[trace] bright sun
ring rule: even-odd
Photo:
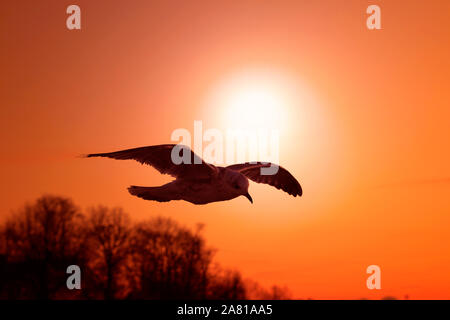
[[[280,121],[281,113],[286,112],[285,103],[282,96],[272,87],[259,84],[253,84],[255,85],[240,86],[235,89],[235,92],[231,93],[227,103],[226,112],[226,121],[233,126],[246,128],[247,127],[258,127],[277,128],[281,125]]]
[[[269,158],[274,155],[291,159],[298,157],[297,150],[320,150],[320,146],[329,140],[325,133],[326,117],[322,112],[323,107],[315,92],[302,78],[286,69],[266,68],[248,68],[234,72],[223,78],[212,86],[204,101],[204,106],[201,111],[206,120],[204,128],[218,129],[217,132],[221,133],[226,148],[236,146],[235,150],[239,150],[239,145],[244,146],[247,158],[242,160],[233,159],[231,163],[256,160],[283,163],[287,160]],[[228,158],[228,151],[224,151],[224,156]],[[249,154],[257,151],[257,156]],[[295,148],[291,147],[294,141]],[[303,162],[307,159],[302,156]],[[318,157],[322,156],[322,151]]]
[[[250,71],[237,74],[229,78],[219,86],[211,103],[214,104],[214,108],[219,111],[218,115],[220,116],[222,125],[227,128],[246,129],[275,129],[280,130],[284,128],[288,125],[289,114],[292,109],[292,96],[289,91],[291,86],[286,79],[275,73],[259,71]]]

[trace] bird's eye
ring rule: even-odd
[[[233,187],[236,189],[239,189],[239,185],[235,184]]]

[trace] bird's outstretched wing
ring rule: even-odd
[[[216,167],[205,162],[188,147],[183,145],[167,144],[163,145],[159,145],[136,148],[113,152],[107,153],[98,153],[85,155],[88,157],[105,157],[120,160],[127,160],[132,159],[144,164],[150,165],[163,174],[168,174],[177,178],[184,178],[201,179],[208,178],[215,174],[216,170]],[[188,154],[189,163],[185,163],[177,161],[174,162],[172,158],[172,149],[181,159],[184,155]]]
[[[244,175],[248,178],[255,182],[268,184],[282,190],[295,197],[302,195],[302,189],[298,181],[285,169],[280,166],[275,165],[271,163],[264,163],[259,162],[255,163],[246,163],[231,165],[226,168],[237,171]],[[278,167],[278,171],[274,174],[270,175],[265,175],[261,173],[261,168],[267,168],[273,166]]]

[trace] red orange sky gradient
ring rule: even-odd
[[[379,298],[387,296],[433,299],[450,299],[450,1],[361,1],[275,1],[269,0],[219,1],[75,1],[82,9],[82,31],[66,30],[66,9],[73,1],[18,1],[2,3],[0,11],[1,62],[0,83],[0,145],[0,220],[27,201],[46,193],[70,196],[83,207],[100,204],[121,206],[136,219],[159,215],[171,217],[188,227],[203,222],[208,243],[218,249],[217,259],[222,265],[240,270],[245,276],[266,285],[276,284],[289,286],[294,298],[335,299]],[[159,185],[171,179],[135,162],[77,158],[78,154],[111,151],[140,146],[169,143],[172,131],[177,128],[193,129],[193,120],[202,120],[205,128],[227,127],[222,118],[223,110],[210,103],[211,93],[224,81],[246,70],[260,70],[289,78],[297,93],[294,107],[287,111],[289,120],[280,147],[280,163],[299,179],[304,191],[303,198],[294,198],[267,186],[251,183],[252,205],[243,197],[227,202],[198,206],[183,202],[161,203],[149,202],[130,196],[125,188],[131,185]],[[381,6],[382,30],[369,31],[366,27],[366,9],[371,3]],[[365,269],[372,264],[380,265],[382,290],[367,290]]]

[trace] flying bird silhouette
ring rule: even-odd
[[[89,154],[85,157],[103,157],[121,160],[127,160],[131,159],[153,167],[163,174],[169,174],[176,179],[162,186],[154,187],[132,186],[128,188],[129,193],[142,199],[163,202],[174,200],[184,200],[196,204],[205,204],[213,202],[230,200],[240,196],[245,196],[253,204],[253,200],[248,191],[249,179],[255,182],[268,184],[282,190],[295,197],[302,195],[302,189],[298,181],[284,168],[268,163],[253,163],[249,162],[225,167],[215,166],[204,161],[187,146],[170,144],[142,147],[107,153]],[[190,154],[190,163],[175,164],[172,158],[172,149],[178,145],[176,152],[183,151],[183,157]],[[275,166],[279,169],[272,175],[261,175],[261,168],[265,168]]]

